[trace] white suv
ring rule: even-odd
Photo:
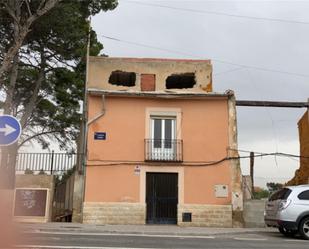
[[[287,236],[292,236],[298,233],[305,239],[309,240],[309,185],[300,185],[298,186],[294,186],[286,187],[272,194],[266,203],[264,215],[264,219],[267,226],[278,227],[279,231],[283,234]]]

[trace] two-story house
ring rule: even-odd
[[[188,60],[90,57],[88,89],[88,147],[83,215],[83,223],[110,224],[164,224],[168,223],[182,225],[228,227],[240,225],[242,210],[241,175],[237,149],[237,134],[235,100],[232,90],[225,93],[215,93],[212,89],[212,66],[210,60]]]

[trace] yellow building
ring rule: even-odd
[[[308,111],[307,111],[298,122],[299,133],[300,149],[300,154],[302,157],[300,160],[300,167],[295,173],[295,175],[293,179],[286,184],[290,185],[294,185],[305,184],[309,183],[309,118]]]

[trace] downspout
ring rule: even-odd
[[[102,109],[100,113],[89,121],[88,120],[87,127],[94,122],[100,118],[105,115],[106,111],[105,104],[105,95],[102,95]]]

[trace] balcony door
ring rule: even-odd
[[[174,160],[176,150],[175,135],[176,137],[176,122],[175,118],[159,117],[152,117],[151,119],[151,123],[152,155],[153,159],[158,160]]]

